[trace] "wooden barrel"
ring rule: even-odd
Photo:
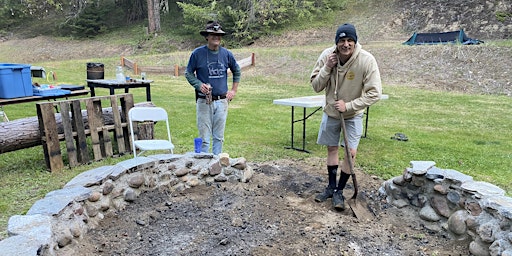
[[[104,64],[100,63],[87,63],[87,79],[104,79]]]

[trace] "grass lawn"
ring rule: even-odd
[[[399,84],[388,84],[384,81],[384,93],[390,97],[371,107],[367,138],[361,140],[356,166],[367,172],[387,179],[401,174],[412,160],[434,161],[439,168],[456,170],[471,176],[476,180],[486,181],[498,185],[511,195],[512,132],[510,128],[512,121],[512,101],[510,97],[494,95],[474,95],[451,92],[426,90]],[[313,45],[309,47],[258,48],[246,48],[233,50],[238,59],[244,58],[255,52],[256,65],[243,70],[242,81],[235,100],[230,103],[224,150],[233,158],[244,157],[251,163],[284,158],[295,159],[317,157],[326,158],[326,148],[315,144],[321,115],[320,111],[307,120],[306,147],[311,153],[305,153],[284,148],[290,145],[290,107],[271,104],[274,99],[315,95],[309,84],[309,75],[318,55],[327,45]],[[42,147],[37,147],[0,154],[0,237],[4,237],[8,218],[13,215],[25,213],[33,203],[50,191],[60,188],[73,177],[82,172],[104,165],[110,165],[133,157],[128,155],[54,173],[46,172]],[[175,153],[193,152],[193,138],[196,137],[194,91],[183,76],[174,77],[169,74],[148,74],[148,79],[154,80],[152,87],[152,100],[155,105],[165,108],[169,114],[173,139],[176,146]],[[58,73],[58,83],[85,85],[87,62],[100,62],[105,64],[105,78],[115,78],[115,66],[119,64],[119,58],[105,58],[42,62],[33,64]],[[141,56],[129,56],[132,60],[149,65],[185,65],[189,52],[177,52],[169,54]],[[12,120],[36,115],[35,103],[4,106],[4,110]],[[132,91],[136,103],[145,101],[145,89],[139,88]],[[397,131],[406,134],[410,140],[406,142],[390,139]],[[97,88],[96,95],[107,95],[107,89]],[[296,138],[303,136],[297,131]],[[135,76],[128,71],[127,75]]]

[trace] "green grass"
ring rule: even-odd
[[[438,168],[453,169],[499,186],[511,194],[512,132],[510,128],[512,112],[512,101],[510,97],[491,95],[473,95],[450,92],[431,91],[399,85],[384,84],[384,92],[390,99],[382,100],[370,108],[368,138],[362,139],[356,164],[365,171],[386,179],[399,175],[414,160],[435,161]],[[284,158],[297,159],[326,156],[326,148],[315,144],[321,113],[314,114],[307,122],[306,149],[311,150],[310,154],[287,149],[290,144],[290,107],[271,104],[274,99],[315,95],[308,82],[311,69],[318,55],[326,45],[315,45],[307,47],[266,48],[246,48],[234,50],[235,56],[248,57],[253,51],[256,55],[256,66],[245,69],[236,99],[230,104],[226,133],[225,151],[233,158],[244,157],[251,162],[259,162]],[[33,203],[50,191],[60,188],[73,177],[82,172],[104,165],[110,165],[131,158],[131,155],[108,159],[88,165],[53,173],[46,172],[42,147],[37,147],[0,154],[0,232],[5,230],[9,216],[26,213]],[[153,103],[168,110],[171,123],[171,130],[177,153],[193,151],[193,139],[196,135],[194,93],[184,77],[173,77],[169,74],[150,74],[148,78],[154,80],[151,90]],[[57,72],[60,83],[85,85],[86,62],[101,62],[105,64],[105,78],[114,78],[115,66],[119,64],[119,58],[107,58],[41,62],[32,64]],[[148,65],[170,65],[174,63],[186,64],[189,52],[177,52],[170,54],[132,56],[128,58]],[[12,120],[36,115],[35,103],[4,106],[4,110]],[[136,102],[145,102],[145,90],[141,88],[132,90]],[[409,141],[403,142],[390,139],[397,131],[408,135]],[[107,95],[107,89],[97,88],[97,95]],[[297,131],[296,138],[302,135]]]

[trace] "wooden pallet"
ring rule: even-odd
[[[88,152],[92,151],[92,158],[95,162],[116,155],[122,155],[131,152],[129,127],[127,113],[134,105],[132,94],[119,94],[117,95],[105,96],[39,103],[36,104],[41,138],[47,167],[52,171],[60,170],[64,168],[64,163],[61,150],[61,145],[60,141],[64,141],[65,143],[69,166],[72,167],[88,163],[92,160]],[[113,124],[105,124],[104,111],[106,105],[112,112]],[[58,126],[55,115],[59,109],[62,121],[62,129],[58,130]],[[86,139],[90,136],[90,142]]]

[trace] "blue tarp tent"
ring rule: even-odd
[[[419,33],[415,32],[407,41],[402,44],[407,45],[423,45],[428,44],[426,45],[439,44],[455,44],[472,45],[476,45],[484,42],[477,39],[472,39],[466,36],[466,35],[462,29],[461,30],[448,32],[434,33]]]

